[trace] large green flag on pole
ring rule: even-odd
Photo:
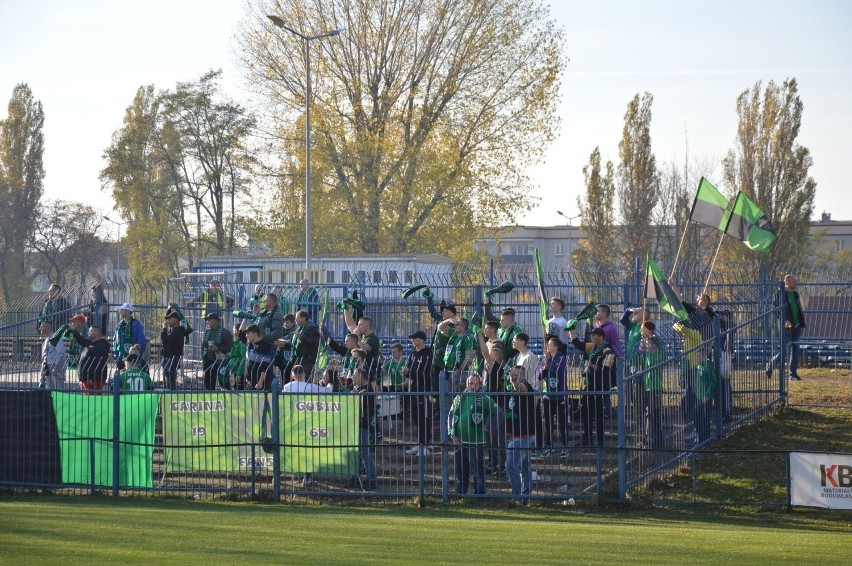
[[[647,254],[647,262],[646,279],[642,298],[658,300],[657,301],[661,309],[669,313],[682,320],[688,320],[689,316],[680,300],[668,282],[660,269],[652,259],[650,253]]]
[[[752,250],[760,252],[770,252],[773,242],[777,239],[777,235],[772,227],[766,214],[750,199],[740,191],[737,196],[730,212],[726,214],[725,234],[729,235],[741,241]]]
[[[729,204],[727,200],[718,189],[703,177],[700,181],[698,189],[690,214],[689,219],[695,222],[715,228],[720,231],[725,231],[726,213]]]
[[[535,252],[535,262],[537,278],[537,283],[539,298],[540,315],[541,323],[546,333],[548,329],[548,303],[543,282],[543,272],[541,262],[541,258],[539,250],[536,247]]]

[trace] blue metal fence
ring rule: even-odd
[[[439,392],[419,393],[388,391],[356,395],[360,409],[363,397],[373,397],[378,408],[376,420],[362,428],[359,412],[353,413],[345,434],[322,438],[323,425],[295,431],[301,441],[281,434],[294,419],[289,403],[294,396],[275,387],[271,393],[240,391],[202,392],[200,348],[203,325],[200,306],[184,309],[196,330],[185,350],[176,391],[166,391],[159,361],[157,332],[166,303],[182,300],[199,290],[166,286],[159,293],[151,292],[134,308],[146,327],[155,393],[119,393],[114,380],[108,390],[93,396],[76,388],[76,369],[67,370],[66,391],[38,390],[40,339],[33,334],[37,317],[35,301],[28,317],[20,311],[0,331],[0,440],[3,450],[0,485],[91,491],[108,489],[115,494],[131,491],[192,493],[200,496],[281,498],[360,496],[391,498],[457,498],[455,447],[448,436],[447,417],[456,392],[442,379]],[[570,355],[566,391],[553,395],[564,419],[542,410],[541,391],[527,394],[536,398],[537,437],[548,428],[553,446],[524,445],[512,454],[502,430],[494,430],[482,452],[492,471],[485,479],[485,493],[467,493],[464,497],[496,497],[524,499],[624,499],[631,490],[659,478],[703,448],[766,415],[786,401],[785,356],[779,356],[783,327],[780,310],[771,305],[778,283],[718,283],[713,286],[716,310],[729,313],[727,327],[717,323],[694,344],[684,345],[667,314],[651,310],[668,354],[662,365],[639,371],[620,362],[617,387],[607,393],[603,445],[583,446],[583,401],[594,394],[583,387],[581,354]],[[482,308],[482,288],[509,278],[516,288],[499,302],[517,308],[519,323],[531,334],[533,350],[540,354],[542,330],[538,321],[538,298],[532,273],[516,268],[458,281],[429,281],[435,294],[456,304],[459,314],[471,315]],[[548,272],[549,293],[567,298],[566,314],[577,312],[589,300],[610,303],[616,319],[618,309],[641,304],[640,278],[633,274],[617,283],[615,275],[587,282],[570,273]],[[422,298],[400,299],[398,289],[360,287],[387,354],[390,344],[432,324]],[[825,309],[807,314],[835,319],[821,337],[811,337],[805,360],[847,366],[851,309]],[[698,352],[711,358],[718,378],[712,393],[697,404],[691,382],[695,377],[692,359]],[[530,495],[514,493],[506,475],[506,456],[530,462]],[[804,300],[831,292],[848,297],[848,283],[823,281],[801,285]],[[244,309],[254,285],[223,281],[223,289]],[[337,310],[327,320],[332,335],[341,339],[346,328]],[[644,378],[650,372],[660,372],[662,388],[656,392],[645,391]],[[427,450],[418,450],[418,425],[431,422]],[[328,286],[330,305],[351,292],[353,286]],[[172,403],[184,403],[195,420],[173,414]],[[488,392],[499,406],[518,393]],[[680,284],[686,298],[702,290],[701,284]],[[211,399],[221,401],[228,410],[203,410]],[[314,427],[325,448],[306,441]],[[285,286],[281,291],[294,305],[296,289]],[[76,313],[83,307],[79,303],[60,315]],[[334,458],[343,458],[348,464],[329,466]],[[92,425],[79,435],[81,419]],[[434,418],[418,419],[418,408]]]

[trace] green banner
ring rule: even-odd
[[[280,440],[282,447],[282,471],[293,473],[327,473],[339,475],[355,475],[358,469],[360,426],[360,396],[347,394],[331,394],[299,395],[283,394],[280,398]]]
[[[113,395],[91,395],[78,392],[52,392],[52,399],[60,445],[62,476],[63,483],[108,486],[112,486],[113,462],[113,447],[114,399]],[[160,393],[122,393],[119,398],[119,487],[153,487],[152,468],[155,429]]]
[[[163,395],[163,428],[165,445],[165,468],[167,472],[196,471],[213,471],[234,472],[251,470],[253,456],[255,469],[273,469],[272,453],[268,453],[263,449],[264,439],[269,439],[272,420],[270,394],[262,392],[227,393],[175,393]]]

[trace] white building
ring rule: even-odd
[[[195,271],[199,273],[220,274],[225,284],[263,284],[266,288],[278,285],[291,289],[295,288],[301,279],[308,278],[314,285],[341,289],[341,294],[347,287],[365,292],[368,299],[399,297],[401,290],[415,284],[438,280],[449,282],[452,272],[452,261],[447,257],[436,254],[374,255],[367,254],[358,256],[324,256],[312,258],[312,270],[305,270],[303,257],[259,256],[212,256],[201,259]]]

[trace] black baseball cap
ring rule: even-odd
[[[424,340],[428,339],[424,331],[417,331],[416,332],[408,336],[409,339],[414,339],[418,338]]]
[[[219,314],[215,312],[214,312],[207,314],[204,319],[207,320],[215,320],[219,321],[221,320]]]

